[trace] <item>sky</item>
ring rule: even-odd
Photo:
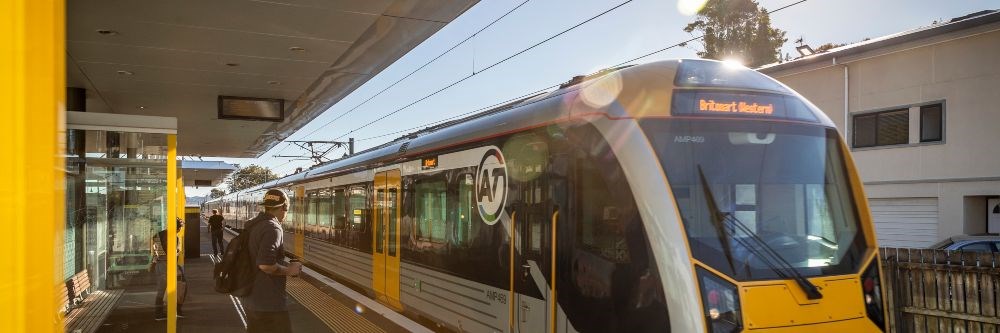
[[[575,75],[587,74],[622,63],[695,37],[682,29],[696,17],[682,14],[677,0],[481,0],[477,4],[305,126],[285,140],[356,140],[356,152],[393,140],[424,125],[477,110],[567,81]],[[800,38],[814,48],[825,43],[851,43],[913,29],[985,9],[1000,9],[1000,0],[805,0],[757,0],[768,11],[792,5],[771,15],[772,27],[786,31],[787,41],[781,52],[796,55],[794,41]],[[282,176],[292,173],[298,167],[308,168],[312,162],[272,156],[308,154],[289,144],[280,143],[257,159],[205,158],[244,165],[255,164],[269,167]],[[668,59],[696,57],[702,45],[696,41],[629,62],[633,64]],[[392,85],[462,41],[473,37],[396,85]],[[187,189],[189,196],[207,195],[209,188]],[[463,81],[417,103],[413,103],[460,80]],[[516,7],[514,11],[484,30],[489,24]],[[331,152],[330,157],[340,157],[345,151]]]

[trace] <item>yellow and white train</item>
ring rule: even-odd
[[[423,130],[341,160],[206,203],[204,209],[220,208],[229,227],[238,231],[254,215],[263,190],[281,188],[293,197],[292,213],[285,222],[287,249],[314,268],[368,292],[370,296],[403,313],[427,319],[459,332],[884,332],[885,314],[874,231],[862,186],[846,146],[830,120],[813,105],[787,87],[753,70],[708,60],[671,60],[610,70],[569,82],[560,89],[521,100],[465,119]]]

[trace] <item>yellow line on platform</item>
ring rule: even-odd
[[[357,313],[353,309],[331,297],[324,292],[307,282],[299,278],[289,278],[287,281],[287,293],[312,312],[334,332],[386,332]]]

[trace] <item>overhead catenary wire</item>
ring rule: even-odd
[[[485,111],[531,96],[536,95],[559,86],[558,84],[556,85],[550,86],[513,98],[481,108],[471,111],[445,118],[446,119],[439,120],[421,125],[412,127],[406,129],[388,133],[375,136],[358,139],[355,141],[365,141],[384,137],[407,132],[436,125],[441,124]]]
[[[404,106],[381,116],[378,118],[335,138],[337,140],[376,123],[402,111],[429,98],[434,96],[479,74],[489,70],[560,36],[581,26],[607,14],[625,5],[630,3],[635,0],[626,0],[604,11],[555,34],[533,45],[519,51],[481,70],[472,73],[439,89]]]
[[[441,58],[458,47],[464,44],[509,15],[532,0],[524,0],[519,4],[470,35],[461,41],[457,43],[409,73],[350,109],[307,134],[301,137],[300,139],[309,137],[329,125],[349,114],[353,112],[397,85]]]
[[[532,0],[525,0],[511,9],[461,41],[409,73],[347,111],[331,120],[318,127],[314,130],[300,137],[300,140],[307,138],[347,115],[353,112],[400,83],[444,56],[473,38],[498,22],[526,4]],[[285,142],[287,144],[279,150],[275,155],[279,155],[293,144]]]
[[[519,51],[504,59],[460,79],[419,99],[352,130],[334,139],[337,140],[374,124],[444,91],[476,75],[499,65],[580,26],[600,17],[633,1],[628,0],[577,24],[523,50]],[[450,117],[423,125],[379,135],[364,138],[356,141],[365,141],[384,137],[406,132],[424,127],[432,126],[457,119],[517,100],[523,97],[558,87],[558,83],[546,88],[515,98],[483,108]],[[631,63],[674,48],[686,45],[691,42],[702,39],[705,35],[700,35],[662,48],[621,62],[611,67],[617,67]],[[772,14],[803,3],[809,0],[800,0],[767,12]],[[343,116],[343,114],[306,135],[311,135],[324,128]],[[499,18],[503,18],[527,2],[525,1]],[[461,42],[463,43],[484,30],[481,29]],[[362,105],[360,104],[347,112],[353,111]],[[449,49],[446,53],[457,47],[457,45]],[[376,97],[371,96],[365,103]],[[492,21],[488,27],[499,20]],[[431,61],[437,60],[441,55]],[[387,88],[377,94],[383,93]]]
[[[462,78],[439,89],[406,105],[352,130],[334,139],[335,140],[345,137],[404,110],[414,105],[438,94],[478,74],[488,70],[572,30],[625,5],[633,1],[628,0],[556,34],[523,50],[519,51],[504,59]],[[443,123],[489,109],[521,98],[519,97],[479,109],[447,118],[440,121],[432,122],[427,124],[389,133],[364,138],[356,141],[365,141],[410,131],[416,129]],[[647,53],[618,63],[610,67],[619,67],[686,44],[704,38],[703,34]],[[767,12],[769,15],[803,3],[809,0],[800,0]],[[535,92],[544,91],[559,86],[558,83]],[[313,134],[334,121],[330,121],[308,135]],[[521,95],[528,96],[535,93]]]

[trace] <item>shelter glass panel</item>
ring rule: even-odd
[[[68,130],[66,148],[67,191],[66,196],[67,225],[65,239],[65,268],[66,278],[85,269],[89,271],[94,289],[115,288],[148,268],[153,255],[150,246],[164,228],[166,215],[166,165],[167,145],[166,134],[141,133],[95,130]]]

